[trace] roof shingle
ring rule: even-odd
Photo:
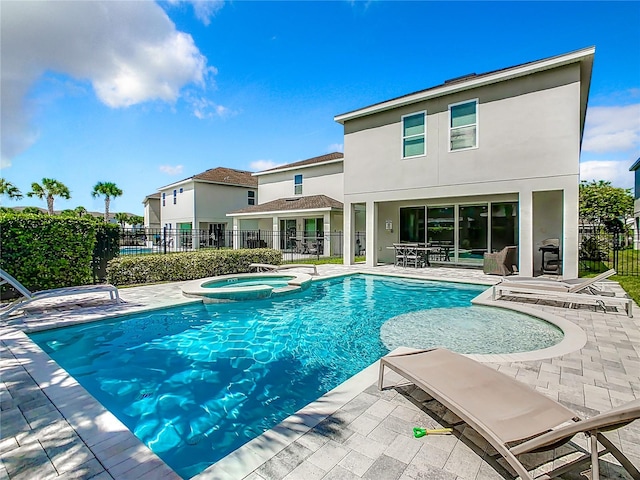
[[[258,172],[259,173],[268,172],[301,166],[304,166],[329,161],[336,160],[344,158],[343,153],[338,152],[335,152],[319,156],[304,160],[294,162]]]
[[[324,195],[314,195],[313,196],[286,198],[281,198],[262,204],[248,207],[231,212],[231,214],[239,214],[256,213],[301,210],[314,210],[327,208],[343,210],[343,203]]]

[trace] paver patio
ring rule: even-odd
[[[374,365],[284,422],[193,478],[262,480],[281,479],[367,479],[394,480],[447,479],[474,480],[512,478],[501,463],[495,463],[485,442],[471,429],[457,424],[454,417],[422,392],[398,378],[398,386],[379,391],[375,384],[377,369]],[[28,331],[139,311],[195,301],[182,297],[178,283],[120,289],[125,305],[114,305],[93,297],[72,297],[30,307],[29,315],[9,320],[0,327],[0,479],[61,479],[82,478],[149,479],[180,478],[22,333]],[[531,386],[587,417],[640,397],[640,322],[622,312],[603,313],[591,308],[570,309],[538,302],[526,306],[540,312],[555,315],[579,325],[587,335],[583,348],[556,357],[530,360],[525,357],[485,357],[491,366]],[[471,269],[433,268],[415,270],[386,266],[372,270],[362,266],[319,265],[320,277],[355,271],[416,275],[420,277],[491,284],[499,279]],[[640,422],[606,435],[636,464],[640,466]],[[413,426],[430,427],[454,425],[455,434],[412,438]],[[607,455],[602,462],[602,479],[629,478]],[[552,458],[541,454],[528,456],[532,469]],[[568,478],[587,478],[577,473]]]

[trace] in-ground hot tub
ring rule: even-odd
[[[248,273],[205,278],[190,282],[182,287],[183,295],[191,297],[200,297],[206,303],[213,303],[260,299],[297,292],[308,288],[311,284],[312,279],[310,275],[303,273],[288,274],[276,273]]]

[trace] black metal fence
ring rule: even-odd
[[[179,229],[157,228],[142,228],[138,229],[123,229],[121,233],[119,255],[142,255],[156,253],[163,254],[209,248],[220,249],[229,248],[273,248],[282,251],[284,261],[294,261],[324,257],[343,258],[343,232],[335,232],[320,234],[290,230],[285,232],[265,230],[236,230],[238,231]],[[364,232],[355,232],[355,256],[365,255],[366,238]]]
[[[611,231],[603,227],[591,226],[582,226],[579,235],[579,268],[581,273],[599,273],[614,268],[618,275],[635,276],[640,276],[640,258],[638,248],[640,248],[640,238],[637,231],[622,229]]]

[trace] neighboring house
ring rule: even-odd
[[[258,246],[267,246],[282,250],[297,250],[301,253],[313,252],[324,255],[339,254],[342,248],[344,178],[343,177],[343,154],[336,152],[280,166],[252,174],[258,179],[258,194],[261,201],[256,205],[233,211],[227,215],[233,219],[234,231],[242,232],[258,226],[254,235],[235,235],[239,243],[236,247],[251,246],[253,241],[259,241]]]
[[[441,85],[335,116],[335,120],[344,125],[344,172],[345,264],[353,263],[354,248],[355,212],[364,206],[366,212],[366,263],[373,267],[380,261],[393,262],[393,251],[388,248],[395,242],[409,241],[430,242],[449,246],[447,260],[459,264],[481,264],[484,252],[498,250],[507,245],[518,245],[520,274],[531,275],[542,269],[540,248],[544,239],[559,238],[563,274],[569,278],[578,276],[578,212],[579,160],[595,47],[479,75],[473,74],[447,81]]]
[[[156,229],[161,227],[161,200],[161,194],[157,192],[146,196],[143,201],[144,207],[144,227],[149,228]]]
[[[640,157],[634,163],[629,169],[629,170],[634,172],[634,228],[635,232],[640,232]],[[634,249],[640,249],[640,237],[639,233],[634,235],[635,240]]]
[[[223,245],[230,226],[230,219],[226,217],[226,213],[249,205],[254,205],[258,202],[257,186],[258,182],[251,172],[222,167],[217,167],[159,189],[160,201],[160,227],[166,227],[174,232],[197,230],[200,236],[195,242],[187,235],[175,235],[174,247],[185,247],[176,243],[180,242],[192,243],[186,247]]]

